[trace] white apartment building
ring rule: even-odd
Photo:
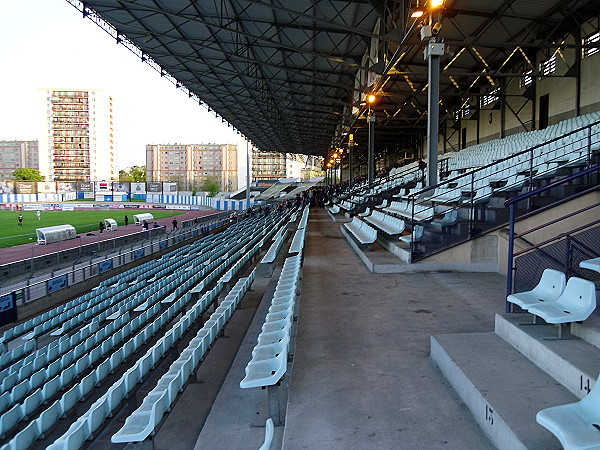
[[[39,169],[38,150],[38,141],[0,141],[0,180],[12,180],[14,169],[23,168]]]
[[[115,103],[113,97],[101,90],[91,89],[42,89],[42,115],[39,146],[39,169],[48,181],[71,181],[118,180],[115,111]]]
[[[165,144],[161,145],[146,145],[146,180],[153,182],[178,182],[179,189],[186,189],[199,188],[207,177],[212,177],[219,180],[221,190],[231,192],[238,189],[238,178],[237,145],[225,144]]]

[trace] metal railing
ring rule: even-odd
[[[414,193],[407,198],[412,212],[428,205],[435,205],[435,214],[436,218],[456,210],[457,223],[452,225],[452,231],[448,233],[440,233],[436,230],[428,235],[427,245],[423,246],[413,253],[412,260],[418,260],[467,241],[484,233],[499,228],[510,220],[504,206],[504,202],[522,192],[533,192],[566,172],[590,167],[597,162],[597,154],[594,148],[600,140],[600,122],[595,122],[521,151]],[[538,196],[528,196],[528,202],[518,205],[523,213],[543,208],[549,199]],[[413,225],[418,223],[430,229],[435,226],[436,221],[418,221],[413,213],[408,222]],[[459,198],[449,202],[445,198],[450,190],[460,191]],[[583,184],[589,184],[589,180],[580,179]],[[569,196],[561,192],[559,197]]]
[[[509,209],[508,249],[507,284],[506,290],[507,296],[513,292],[514,284],[515,258],[536,250],[545,252],[544,248],[558,241],[563,240],[568,243],[565,253],[565,261],[569,261],[568,253],[572,251],[578,240],[572,240],[573,236],[590,228],[600,226],[600,220],[596,220],[550,239],[515,253],[514,249],[515,239],[525,240],[527,236],[551,226],[572,218],[580,214],[586,213],[600,205],[597,203],[583,208],[516,234],[515,229],[516,223],[538,214],[599,189],[600,165],[596,165],[573,175],[564,178],[548,185],[507,200],[504,205]],[[517,210],[519,203],[538,197],[553,190],[561,188],[581,179],[587,179],[587,187],[568,196],[559,199],[541,208],[518,215]],[[567,273],[571,271],[571,265],[567,264],[564,269]],[[506,309],[510,313],[510,305],[507,301]],[[546,256],[552,259],[549,255],[546,250]],[[596,252],[600,250],[600,244]],[[591,251],[591,256],[595,253]]]

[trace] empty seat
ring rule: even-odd
[[[539,282],[532,290],[524,292],[512,294],[507,297],[507,301],[517,305],[526,310],[530,307],[539,304],[552,302],[556,301],[563,292],[566,285],[566,278],[565,274],[559,271],[551,269],[545,269]]]
[[[273,421],[270,417],[266,422],[265,429],[265,436],[264,441],[259,450],[269,450],[271,446],[274,435],[274,426]]]
[[[75,422],[62,437],[46,448],[49,450],[73,450],[81,448],[88,436],[86,428],[87,424],[87,419],[84,417]]]
[[[600,376],[594,387],[590,393],[578,402],[552,407],[539,411],[536,416],[536,421],[554,434],[565,449],[591,449],[600,448]]]
[[[51,406],[44,410],[36,420],[38,424],[38,429],[41,437],[43,438],[45,433],[53,427],[63,414],[60,401],[56,400]]]
[[[21,421],[22,417],[22,412],[21,405],[17,404],[0,416],[0,437],[1,439],[5,438],[7,432],[13,429],[14,426]]]
[[[37,421],[31,421],[23,430],[16,434],[14,438],[2,449],[5,450],[23,450],[29,448],[36,441],[40,434],[39,427]]]
[[[564,291],[556,301],[551,303],[542,303],[534,305],[528,308],[528,312],[544,319],[546,322],[556,324],[573,322],[586,320],[596,307],[596,297],[595,286],[593,282],[576,277],[571,277],[568,281]]]
[[[131,415],[127,418],[123,427],[116,433],[112,436],[111,441],[115,443],[140,442],[147,438],[158,424],[168,407],[166,390],[161,392],[149,394],[144,400],[143,404]]]

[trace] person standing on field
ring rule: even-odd
[[[18,219],[18,227],[21,227],[23,223],[23,218],[22,214],[19,214]]]
[[[36,215],[39,221],[40,219],[41,221],[41,210],[36,210]]]

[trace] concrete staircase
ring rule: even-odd
[[[513,314],[495,315],[495,332],[435,335],[431,337],[431,358],[469,409],[477,422],[495,446],[501,449],[562,449],[558,440],[548,431],[536,423],[535,416],[538,411],[551,406],[574,402],[586,395],[593,386],[600,372],[600,313],[596,312],[585,322],[563,329],[563,340],[557,340],[557,325],[530,325],[533,316],[526,314]]]

